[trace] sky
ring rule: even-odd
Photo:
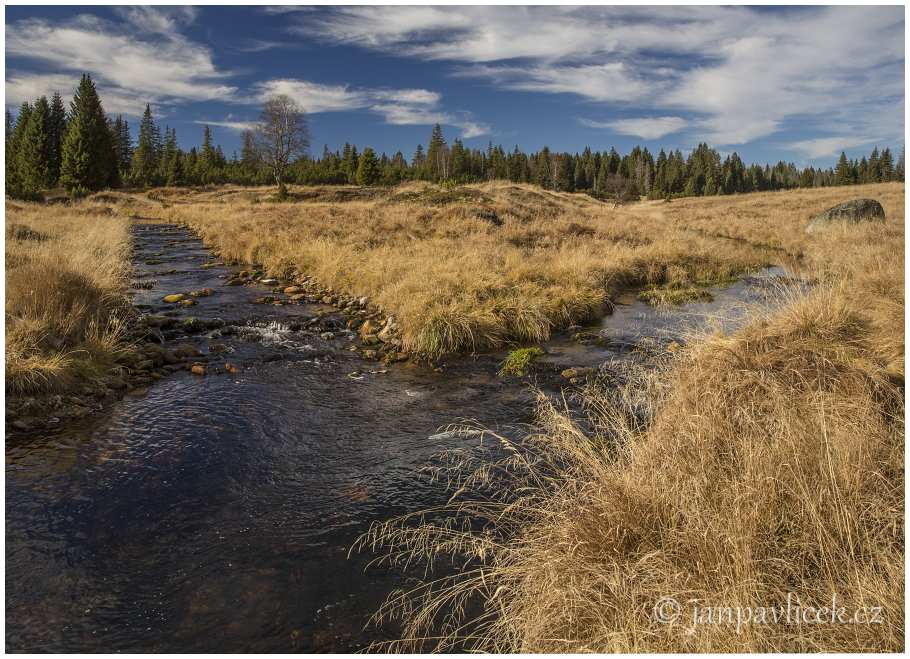
[[[268,7],[262,6],[142,7],[6,6],[6,107],[14,112],[21,102],[58,91],[69,100],[82,72],[89,73],[98,85],[106,113],[125,115],[133,126],[148,102],[160,124],[174,127],[184,149],[201,142],[202,124],[208,124],[228,155],[239,148],[240,132],[256,121],[263,99],[279,92],[293,97],[308,114],[313,153],[349,142],[411,157],[418,142],[426,145],[432,125],[439,122],[449,142],[459,136],[469,147],[484,148],[488,142],[533,151],[546,145],[558,151],[605,150],[614,145],[622,154],[637,145],[688,150],[705,141],[723,154],[736,151],[748,162],[792,161],[800,165],[831,165],[843,149],[852,157],[868,153],[874,145],[900,148],[904,142],[904,7],[762,7],[660,6],[437,7],[423,6]]]

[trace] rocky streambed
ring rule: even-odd
[[[6,448],[6,644],[9,651],[162,651],[348,651],[395,634],[396,629],[367,626],[368,618],[391,591],[409,584],[421,574],[366,565],[374,556],[346,553],[371,522],[438,504],[448,496],[441,485],[419,475],[439,452],[454,448],[478,449],[478,440],[438,431],[458,419],[476,420],[514,438],[526,431],[533,397],[529,380],[555,393],[626,360],[646,358],[649,349],[681,340],[684,328],[703,323],[708,314],[736,324],[746,314],[742,303],[765,301],[782,273],[772,269],[714,292],[714,300],[661,312],[633,297],[619,300],[613,314],[599,323],[554,337],[525,378],[497,376],[504,353],[454,359],[431,365],[412,362],[402,353],[395,322],[365,300],[327,291],[305,276],[281,283],[250,267],[223,265],[183,227],[135,223],[136,276],[134,302],[141,315],[139,349],[124,357],[123,387],[100,400],[90,414],[19,436],[8,434]]]

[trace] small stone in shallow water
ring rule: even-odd
[[[224,367],[225,371],[230,374],[237,374],[240,370],[238,367],[229,362],[225,362]]]
[[[321,333],[320,336],[323,340],[332,340],[335,338],[335,334],[332,332],[327,331]]]
[[[298,286],[289,286],[285,288],[284,287],[283,292],[288,295],[294,295],[299,293],[303,290]]]
[[[207,297],[212,295],[213,293],[212,289],[208,288],[203,289],[190,292],[190,296],[195,297]]]
[[[181,293],[175,293],[177,294],[172,294],[164,296],[163,301],[166,303],[176,303],[180,302],[185,299],[185,295]]]
[[[191,374],[199,376],[205,376],[207,372],[207,367],[204,363],[197,362],[192,365],[191,370]]]
[[[268,278],[266,279],[262,279],[261,278],[260,283],[264,285],[272,285],[277,284],[277,279],[272,278]]]

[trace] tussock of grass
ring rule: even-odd
[[[505,360],[503,361],[499,370],[499,375],[508,376],[525,376],[532,362],[544,354],[544,351],[538,347],[524,348],[516,349],[509,352]]]
[[[343,203],[321,188],[291,188],[290,195],[297,203],[270,205],[254,203],[272,193],[270,189],[191,191],[169,196],[170,207],[157,211],[157,216],[189,225],[225,259],[262,263],[272,275],[306,273],[333,290],[367,296],[400,322],[405,350],[431,357],[546,340],[554,330],[604,313],[613,294],[630,285],[662,285],[684,275],[687,281],[715,280],[768,264],[767,254],[747,244],[701,236],[695,232],[677,228],[665,218],[631,208],[613,209],[587,196],[548,192],[530,186],[496,182],[489,184],[444,188],[424,183],[407,184],[383,191],[372,189],[363,194],[344,188]]]
[[[706,288],[692,285],[678,281],[664,286],[652,286],[640,292],[638,297],[644,301],[654,306],[665,306],[680,305],[694,301],[710,301],[714,298]]]
[[[791,238],[803,253],[802,273],[818,282],[812,290],[791,292],[780,310],[758,318],[732,336],[716,334],[693,340],[658,370],[619,372],[618,380],[593,383],[584,391],[582,416],[541,395],[538,401],[538,432],[518,443],[485,430],[488,452],[453,452],[436,472],[456,492],[448,505],[375,525],[357,544],[396,564],[454,560],[459,569],[392,595],[375,620],[401,619],[405,635],[382,650],[466,649],[500,652],[709,652],[901,651],[904,647],[903,202],[881,188],[890,220],[885,226],[865,225],[805,242],[777,218],[784,244]],[[833,597],[850,612],[881,606],[880,624],[745,624],[692,624],[692,607],[786,607],[792,592],[804,607],[829,607]],[[660,623],[653,608],[665,596],[682,603],[682,615],[675,624]],[[765,242],[770,236],[754,233],[755,216],[726,229]],[[757,202],[747,199],[705,202],[723,212]],[[462,428],[473,437],[479,428]]]
[[[68,206],[46,206],[38,204],[18,203],[7,207],[6,258],[6,391],[15,395],[67,390],[74,385],[101,374],[109,364],[123,337],[122,316],[128,307],[125,290],[130,272],[130,241],[126,219],[112,215],[108,208],[95,201],[84,201]]]

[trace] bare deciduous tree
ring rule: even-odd
[[[268,99],[263,107],[255,133],[257,151],[262,162],[271,170],[279,189],[279,194],[285,194],[285,174],[292,159],[305,155],[310,144],[308,125],[302,108],[287,95],[277,95]]]

